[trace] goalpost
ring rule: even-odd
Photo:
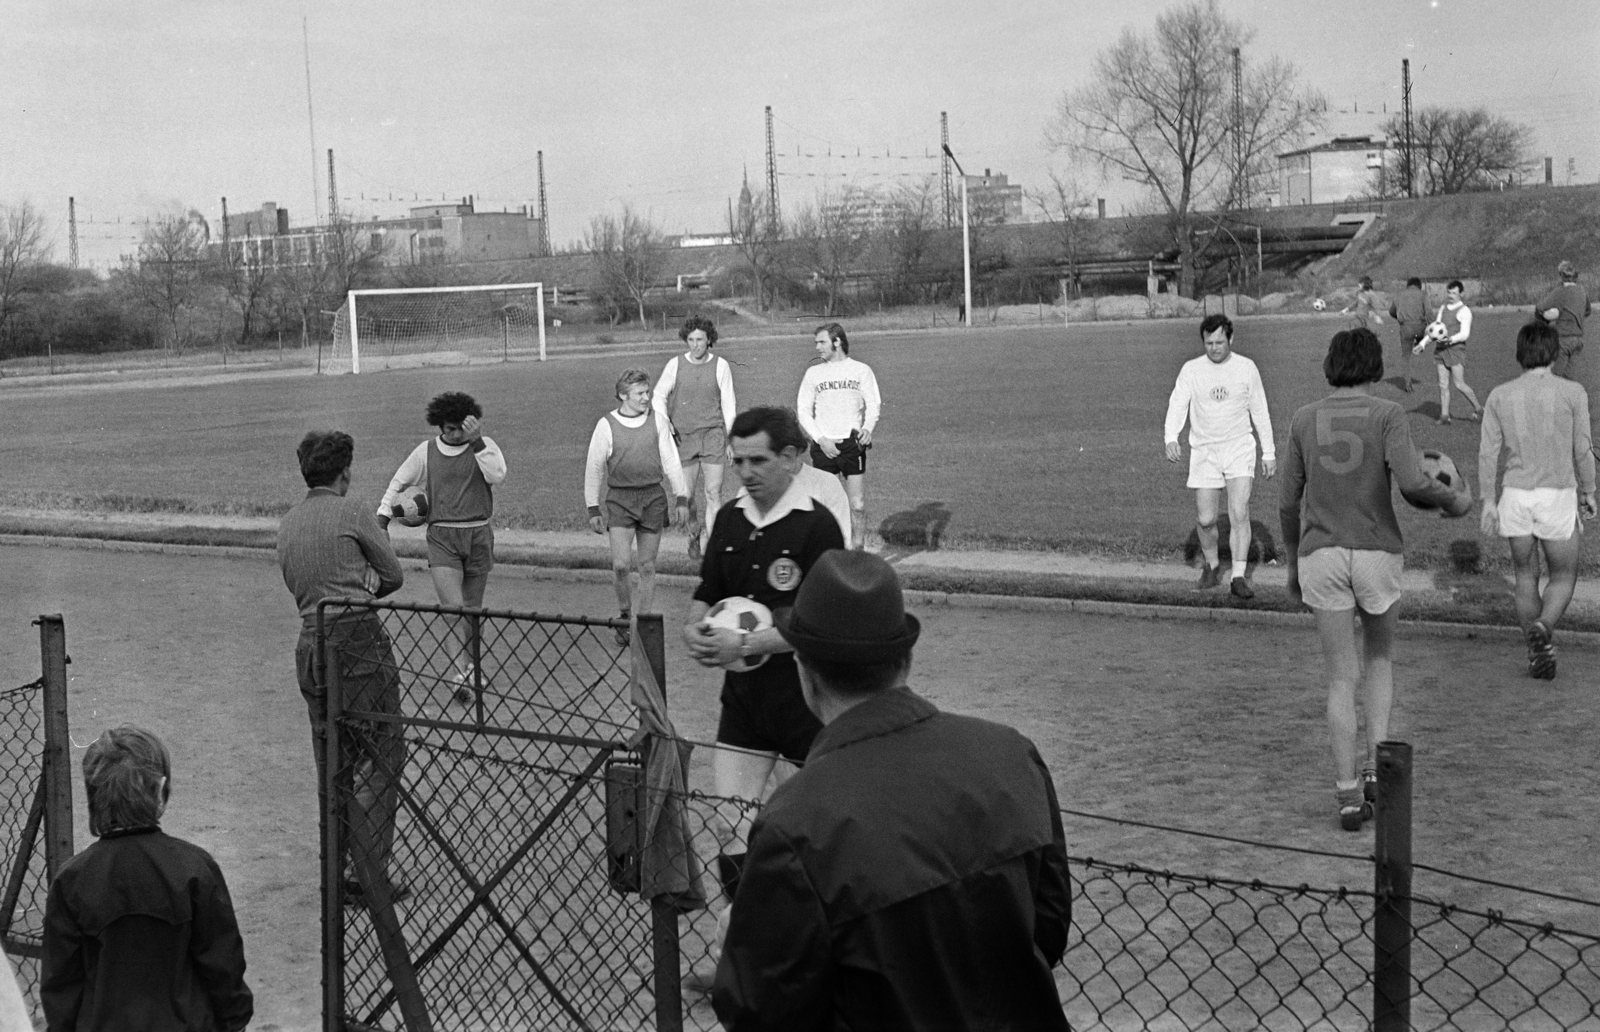
[[[462,363],[536,353],[539,361],[546,359],[544,292],[542,282],[413,288],[352,289],[335,316],[331,354],[319,364],[319,373],[358,373],[380,369]]]

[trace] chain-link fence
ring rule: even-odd
[[[43,952],[44,915],[50,880],[73,853],[67,741],[65,630],[61,616],[40,617],[41,676],[32,682],[0,692],[0,879],[0,939],[37,1025],[44,1021],[39,995],[40,962]]]
[[[637,869],[615,843],[631,836],[641,758],[629,743],[638,722],[630,693],[630,651],[620,641],[627,623],[510,613],[462,613],[431,607],[326,605],[322,635],[330,718],[343,732],[330,742],[334,823],[324,849],[325,912],[332,963],[328,970],[330,1027],[609,1029],[654,1026],[653,907],[637,895]],[[660,618],[633,633],[653,632],[659,670]]]

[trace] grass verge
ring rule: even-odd
[[[1239,609],[1289,613],[1306,612],[1280,587],[1262,585],[1247,604],[1222,591],[1193,592],[1187,580],[1166,582],[1069,575],[1023,574],[982,571],[901,569],[902,582],[907,589],[958,595],[986,595],[1085,600],[1217,610]],[[222,546],[273,550],[277,538],[273,530],[222,528],[197,525],[162,526],[112,525],[97,521],[23,516],[0,513],[0,534],[191,546]],[[1502,579],[1492,574],[1440,576],[1437,590],[1408,593],[1402,603],[1403,620],[1506,627],[1517,625],[1511,597]],[[501,547],[500,563],[554,569],[609,570],[609,556],[597,549],[544,549]],[[1563,629],[1600,633],[1600,609],[1575,605],[1563,621]],[[694,576],[698,567],[685,556],[668,553],[658,559],[658,573]],[[427,550],[419,541],[397,541],[396,552],[406,558],[425,559]]]

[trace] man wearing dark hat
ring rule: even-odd
[[[906,686],[920,623],[905,612],[898,578],[888,563],[869,553],[837,550],[820,557],[799,589],[793,608],[776,614],[778,633],[794,648],[805,702],[823,724],[803,769],[778,788],[756,822],[715,982],[713,1007],[728,1032],[762,1029],[1067,1029],[1051,970],[1063,957],[1070,918],[1070,890],[1062,826],[1051,777],[1033,744],[1009,726],[941,712]]]

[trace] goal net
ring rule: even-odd
[[[319,366],[322,373],[358,373],[384,369],[529,357],[545,358],[544,296],[540,282],[465,286],[351,290],[335,317],[331,353]]]

